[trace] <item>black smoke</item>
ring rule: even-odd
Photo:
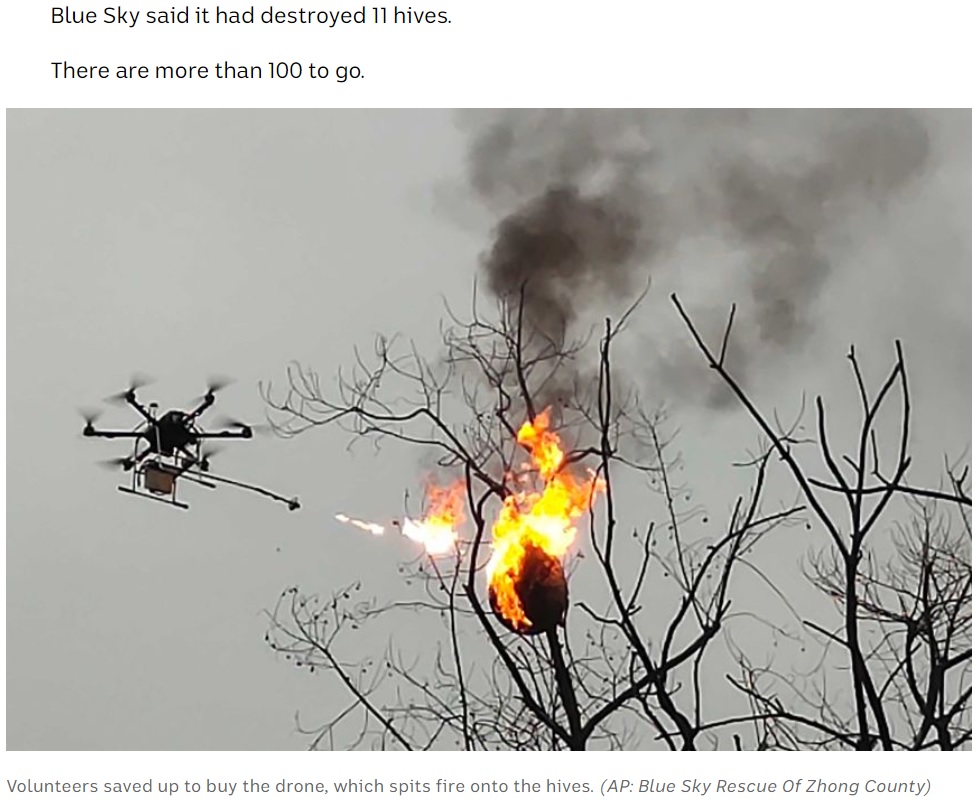
[[[497,297],[514,301],[523,294],[524,317],[531,327],[557,343],[563,342],[565,333],[579,311],[585,308],[584,301],[597,293],[621,295],[631,290],[634,271],[632,261],[637,251],[637,236],[641,223],[635,212],[615,207],[614,198],[606,196],[585,196],[573,185],[551,186],[498,224],[493,245],[483,260],[489,288]]]
[[[745,380],[803,346],[816,327],[812,312],[833,270],[840,237],[859,237],[852,224],[869,211],[883,209],[920,175],[929,157],[929,133],[919,114],[902,111],[543,111],[485,112],[463,121],[470,129],[468,187],[499,218],[481,262],[482,284],[498,299],[511,303],[523,293],[524,325],[560,344],[578,324],[591,324],[628,306],[648,283],[651,292],[641,312],[650,321],[670,315],[663,302],[678,288],[709,329],[722,328],[731,302],[739,303],[739,320],[730,354]],[[656,339],[635,355],[645,374],[711,406],[726,400],[689,378],[704,367],[676,336],[665,336],[654,327]]]

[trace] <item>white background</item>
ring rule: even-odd
[[[314,107],[609,106],[972,106],[975,30],[963,3],[769,3],[477,2],[414,5],[414,9],[446,10],[453,23],[433,26],[189,26],[51,25],[48,3],[7,4],[2,13],[5,107]],[[514,779],[588,781],[594,786],[611,777],[668,780],[733,778],[750,782],[821,778],[834,781],[931,780],[930,799],[959,801],[973,785],[972,756],[908,756],[718,755],[681,757],[641,754],[538,757],[258,754],[10,754],[3,758],[4,779],[103,781],[221,780],[310,781],[376,777],[386,781],[446,778],[464,782]],[[160,64],[267,64],[270,60],[360,65],[366,77],[343,84],[305,80],[54,80],[50,61],[84,64]],[[139,1],[119,4],[140,11],[170,8],[170,4]],[[70,8],[101,10],[106,4],[82,0]],[[149,795],[113,795],[107,799],[141,800]],[[230,1],[223,9],[245,9],[253,4]],[[299,8],[300,4],[276,1],[276,9]],[[256,12],[273,4],[255,3]]]

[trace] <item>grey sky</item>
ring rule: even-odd
[[[135,369],[159,379],[145,394],[165,407],[183,405],[202,392],[207,374],[224,373],[240,380],[220,395],[218,410],[247,420],[262,419],[257,381],[281,379],[287,360],[298,359],[328,378],[377,332],[406,332],[427,349],[435,345],[442,299],[464,306],[499,209],[472,194],[465,176],[466,151],[482,119],[441,111],[9,111],[7,122],[8,293],[7,744],[10,749],[279,749],[305,746],[291,719],[297,709],[313,724],[339,702],[329,680],[294,671],[265,648],[263,610],[290,584],[326,591],[359,577],[383,588],[412,549],[399,539],[373,540],[332,521],[337,510],[379,519],[400,512],[402,493],[420,480],[417,456],[398,449],[348,451],[340,434],[323,430],[292,441],[266,439],[231,446],[215,460],[215,470],[302,497],[299,513],[237,490],[184,490],[192,510],[180,512],[115,493],[121,478],[92,464],[121,453],[114,445],[82,440],[76,410],[124,387]],[[854,398],[843,357],[850,342],[857,343],[876,377],[888,367],[894,337],[905,338],[915,404],[916,477],[935,482],[944,456],[967,448],[971,421],[970,116],[962,112],[923,116],[930,150],[920,172],[884,204],[860,204],[821,230],[822,247],[834,269],[808,301],[813,334],[752,373],[762,405],[795,410],[801,391],[823,390],[845,423]],[[659,268],[632,342],[663,353],[649,390],[674,403],[691,486],[712,492],[707,507],[722,515],[737,488],[727,466],[758,438],[740,412],[714,412],[694,401],[686,376],[659,370],[691,356],[666,299],[676,289],[705,317],[722,308],[748,285],[731,279],[741,266],[716,239],[689,230],[656,259]],[[711,121],[646,113],[662,162],[675,174],[738,141],[738,127],[713,124],[724,134],[711,143]],[[790,115],[758,126],[750,149],[764,161],[766,132],[806,153],[808,132]],[[105,426],[134,424],[124,409],[106,408]],[[682,394],[662,387],[672,378]]]

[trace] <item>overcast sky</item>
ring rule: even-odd
[[[481,185],[470,157],[482,155],[493,177],[510,171],[523,182],[589,144],[619,137],[615,115],[509,116],[444,111],[16,111],[7,113],[7,746],[12,749],[288,749],[306,747],[292,717],[297,710],[311,723],[329,714],[343,700],[327,678],[298,673],[264,647],[265,610],[285,586],[327,591],[359,577],[381,588],[394,580],[396,563],[413,555],[403,540],[373,540],[333,519],[336,510],[383,520],[399,513],[404,489],[418,490],[419,459],[402,449],[348,451],[339,432],[317,431],[288,442],[269,438],[231,445],[214,461],[214,471],[300,496],[298,512],[234,489],[181,488],[186,513],[115,493],[123,479],[94,465],[122,453],[117,445],[82,439],[78,409],[126,387],[134,370],[158,381],[141,393],[166,409],[201,395],[210,373],[236,377],[215,408],[227,415],[258,422],[265,414],[257,390],[259,380],[280,380],[291,359],[317,368],[325,378],[378,332],[404,332],[434,350],[443,298],[467,305],[481,255],[487,252],[494,223],[543,187],[525,187],[511,176],[504,188]],[[681,429],[689,482],[721,514],[739,486],[728,467],[758,435],[737,411],[705,404],[696,361],[666,300],[680,291],[706,322],[735,299],[745,312],[745,350],[760,357],[743,365],[764,408],[794,409],[803,390],[837,399],[842,423],[855,399],[843,356],[855,342],[879,377],[888,368],[895,336],[905,340],[915,403],[916,478],[937,483],[944,455],[966,450],[971,429],[970,123],[968,112],[900,118],[871,126],[870,152],[884,154],[864,175],[868,143],[850,138],[849,122],[779,113],[756,118],[645,112],[630,118],[631,131],[656,152],[642,163],[636,209],[657,201],[630,270],[654,279],[627,360],[653,396],[671,404]],[[530,145],[498,165],[482,137],[494,124]],[[785,210],[788,228],[760,235],[752,204]],[[134,427],[127,410],[109,407],[99,425]],[[787,298],[798,328],[775,332]],[[798,187],[762,177],[815,176]],[[760,253],[774,273],[762,274],[750,267]],[[820,265],[817,283],[798,266]]]

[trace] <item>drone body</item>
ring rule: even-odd
[[[224,429],[210,431],[203,428],[197,421],[215,402],[215,394],[225,383],[212,382],[198,405],[190,410],[171,409],[158,417],[156,404],[143,405],[135,395],[141,384],[134,382],[127,390],[113,397],[109,401],[126,403],[138,412],[144,421],[134,430],[101,430],[94,427],[95,415],[87,415],[83,436],[110,439],[130,439],[133,444],[132,454],[109,462],[132,474],[131,486],[118,486],[120,491],[152,499],[185,509],[190,506],[177,500],[177,480],[181,477],[203,487],[216,488],[215,483],[223,483],[259,493],[286,504],[292,511],[300,507],[297,498],[288,499],[260,487],[210,474],[210,459],[215,451],[204,447],[206,442],[234,439],[250,439],[253,435],[253,428],[244,423],[228,419],[224,423]]]

